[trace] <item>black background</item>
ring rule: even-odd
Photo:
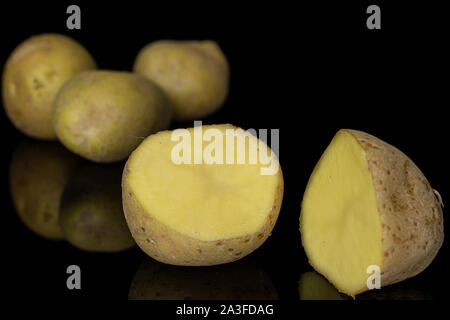
[[[10,53],[19,43],[32,35],[47,32],[63,33],[81,42],[92,54],[101,69],[130,70],[137,52],[150,41],[161,39],[212,39],[218,42],[229,60],[231,71],[230,93],[226,103],[220,111],[204,120],[204,123],[230,123],[245,128],[280,128],[280,158],[285,180],[285,192],[280,216],[272,235],[263,246],[251,255],[261,264],[276,286],[280,298],[297,303],[298,296],[297,287],[300,274],[310,269],[300,242],[298,220],[303,192],[312,169],[336,131],[341,128],[351,128],[366,131],[396,146],[403,151],[419,166],[434,188],[440,191],[445,203],[449,196],[447,162],[448,117],[444,113],[448,106],[448,34],[445,29],[444,9],[424,1],[420,4],[372,2],[354,4],[338,1],[306,3],[298,2],[250,2],[230,4],[224,1],[169,3],[123,1],[119,3],[78,1],[70,2],[59,1],[54,3],[37,2],[2,5],[0,16],[1,45],[0,60],[2,66]],[[13,127],[2,110],[0,122],[3,133],[1,176],[3,208],[2,256],[3,284],[11,295],[51,299],[64,297],[111,298],[126,299],[133,275],[145,256],[138,248],[116,254],[98,254],[83,252],[64,242],[54,242],[40,238],[25,228],[14,212],[9,195],[8,168],[12,151],[25,137]],[[413,286],[423,288],[436,300],[448,298],[443,284],[447,268],[448,245],[446,239],[444,246],[428,269],[408,282]],[[81,291],[66,290],[66,267],[71,264],[80,265],[83,274]],[[380,4],[382,12],[382,30],[367,30],[365,9],[372,3]],[[81,6],[82,29],[69,31],[66,27],[66,7],[74,2]],[[189,123],[174,123],[174,127],[193,126]]]

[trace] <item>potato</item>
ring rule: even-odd
[[[62,239],[63,237],[59,222],[59,212],[60,203],[64,188],[71,174],[77,165],[79,158],[69,152],[59,144],[54,142],[39,142],[30,140],[19,145],[14,152],[11,160],[9,176],[12,200],[17,213],[20,218],[27,227],[40,236],[49,239]]]
[[[117,164],[111,165],[101,165],[89,163],[80,167],[72,176],[64,192],[61,204],[61,226],[66,240],[74,246],[85,251],[104,252],[116,252],[131,248],[135,244],[129,231],[124,217],[121,198],[121,190],[120,186],[122,166]]]
[[[129,295],[129,300],[275,300],[279,298],[271,280],[260,265],[254,261],[246,259],[230,264],[210,267],[185,267],[165,265],[147,257],[138,269],[130,286]]]
[[[344,300],[347,298],[341,295],[326,279],[316,272],[310,271],[302,274],[299,281],[299,300]]]
[[[61,142],[71,151],[85,158],[95,162],[113,162],[120,161],[128,157],[132,150],[137,147],[144,137],[159,130],[167,128],[171,120],[172,110],[166,94],[154,83],[136,74],[127,72],[107,71],[88,71],[80,74],[70,80],[60,91],[55,100],[53,122],[56,133]]]
[[[52,124],[52,107],[56,94],[63,85],[67,81],[73,76],[83,71],[96,68],[96,63],[86,49],[73,39],[62,35],[54,34],[42,34],[28,39],[18,46],[12,53],[6,63],[3,73],[2,88],[3,102],[7,115],[16,127],[24,133],[34,138],[52,140],[57,139]]]
[[[247,141],[242,152],[250,153],[250,145],[261,148],[267,146],[253,135],[231,125],[211,125],[173,131],[164,131],[150,136],[132,153],[125,166],[122,182],[124,212],[129,227],[134,238],[143,251],[155,259],[168,264],[197,266],[221,264],[237,260],[249,254],[257,248],[268,238],[278,217],[283,195],[283,178],[277,158],[272,151],[270,159],[279,166],[270,174],[260,174],[266,166],[260,158],[252,164],[248,159],[244,164],[226,162],[220,163],[197,163],[187,161],[177,164],[174,154],[180,144],[189,146],[182,151],[183,155],[191,154],[190,161],[199,155],[208,160],[207,154],[213,143],[196,145],[197,142],[187,144],[188,138],[177,144],[176,139],[172,140],[178,133],[187,134],[196,141],[214,132],[217,145],[222,141],[223,145],[214,149],[218,155],[229,147],[233,150],[238,147],[238,138]],[[230,160],[235,160],[238,152],[234,152],[234,159],[230,156]]]
[[[134,64],[134,71],[154,81],[166,91],[175,109],[175,119],[179,121],[187,121],[202,118],[218,110],[224,102],[228,94],[229,80],[229,69],[227,59],[217,44],[212,41],[181,41],[161,40],[150,43],[139,52]]]
[[[443,242],[443,216],[440,204],[427,180],[415,164],[403,153],[396,148],[367,133],[354,130],[340,130],[333,139],[313,171],[304,194],[300,219],[300,228],[303,246],[310,262],[314,269],[325,276],[338,290],[352,296],[367,290],[367,279],[374,272],[366,269],[372,265],[379,266],[381,274],[381,286],[386,286],[417,275],[429,265],[436,255]]]

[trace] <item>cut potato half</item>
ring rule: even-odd
[[[262,161],[238,163],[238,137],[244,137],[247,141],[244,151],[248,160],[251,148],[256,142],[259,149],[265,146],[258,138],[243,130],[230,125],[214,125],[184,129],[183,133],[189,133],[192,142],[183,152],[178,149],[181,140],[174,139],[175,133],[171,131],[164,131],[150,136],[132,153],[125,167],[123,177],[123,199],[125,215],[132,234],[139,246],[149,255],[162,262],[179,265],[211,265],[224,263],[240,259],[257,248],[267,239],[278,217],[283,193],[283,178],[276,156],[267,148],[272,160],[279,168],[274,174],[261,174],[267,166]],[[226,163],[227,149],[227,130],[235,130],[234,151],[233,163]],[[196,140],[202,132],[215,134],[212,140],[197,147]],[[217,159],[216,163],[207,163],[206,154],[222,154],[222,163]],[[178,154],[189,154],[191,161],[178,162]],[[203,163],[195,163],[199,150],[203,152]],[[224,144],[216,144],[216,150],[211,153],[211,143],[220,141]]]
[[[373,273],[368,268],[372,266],[380,267],[381,287],[412,277],[425,269],[436,255],[443,242],[443,219],[441,207],[424,175],[407,156],[394,147],[366,133],[353,130],[340,130],[333,139],[313,171],[304,194],[300,219],[300,229],[302,237],[302,243],[311,265],[322,274],[342,292],[352,296],[368,290],[367,280]]]

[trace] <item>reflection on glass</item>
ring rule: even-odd
[[[131,248],[135,243],[128,228],[123,211],[121,196],[121,188],[122,164],[103,165],[88,163],[79,167],[69,181],[64,191],[60,211],[60,219],[65,239],[73,245],[83,250],[99,252],[116,252]]]
[[[63,234],[59,222],[59,209],[61,197],[65,186],[79,159],[57,143],[27,140],[16,148],[12,156],[9,175],[11,192],[13,204],[19,217],[27,227],[37,234],[48,239],[63,239]]]
[[[25,225],[35,233],[47,239],[64,239],[76,247],[86,251],[107,252],[116,252],[130,248],[135,244],[125,220],[122,206],[121,189],[122,164],[104,165],[84,162],[78,157],[68,151],[59,143],[28,140],[16,147],[12,157],[9,176],[12,201],[18,215]]]
[[[217,266],[205,267],[182,267],[163,264],[147,257],[137,271],[130,287],[129,299],[134,300],[213,300],[217,299],[230,300],[246,299],[251,300],[273,300],[278,298],[275,288],[268,276],[259,264],[249,258],[242,259],[236,262]]]
[[[412,283],[413,279],[390,285],[382,288],[378,290],[372,290],[368,291],[356,296],[356,300],[431,300],[431,296],[427,290],[421,286],[416,284]]]
[[[300,278],[298,287],[300,300],[345,300],[345,296],[340,294],[336,288],[332,285],[322,276],[316,272],[312,271],[303,273]]]
[[[312,271],[301,274],[299,285],[299,294],[300,300],[350,300],[352,298],[341,293],[330,283],[322,276],[316,272]],[[409,281],[407,281],[384,287],[380,289],[374,289],[360,294],[355,297],[356,300],[427,300],[432,298],[425,289],[416,286]]]

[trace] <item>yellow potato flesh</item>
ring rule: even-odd
[[[278,175],[261,175],[260,169],[267,166],[259,162],[251,165],[248,160],[245,164],[204,164],[175,164],[171,159],[172,150],[179,141],[171,141],[171,131],[164,131],[159,133],[144,141],[141,145],[132,155],[129,161],[129,184],[137,199],[144,209],[160,222],[184,235],[200,240],[209,241],[239,237],[258,231],[265,223],[274,203],[279,179]],[[226,129],[237,129],[227,125],[216,125],[223,136]],[[208,145],[212,142],[203,142],[203,151]],[[193,128],[188,129],[193,137]],[[193,159],[194,155],[194,147],[191,152]],[[258,139],[252,135],[249,139]]]
[[[375,190],[364,152],[354,137],[344,131],[339,131],[325,151],[311,176],[303,198],[300,224],[303,245],[310,262],[315,269],[321,273],[341,291],[351,295],[365,290],[368,277],[367,266],[376,265],[382,268],[382,232]]]

